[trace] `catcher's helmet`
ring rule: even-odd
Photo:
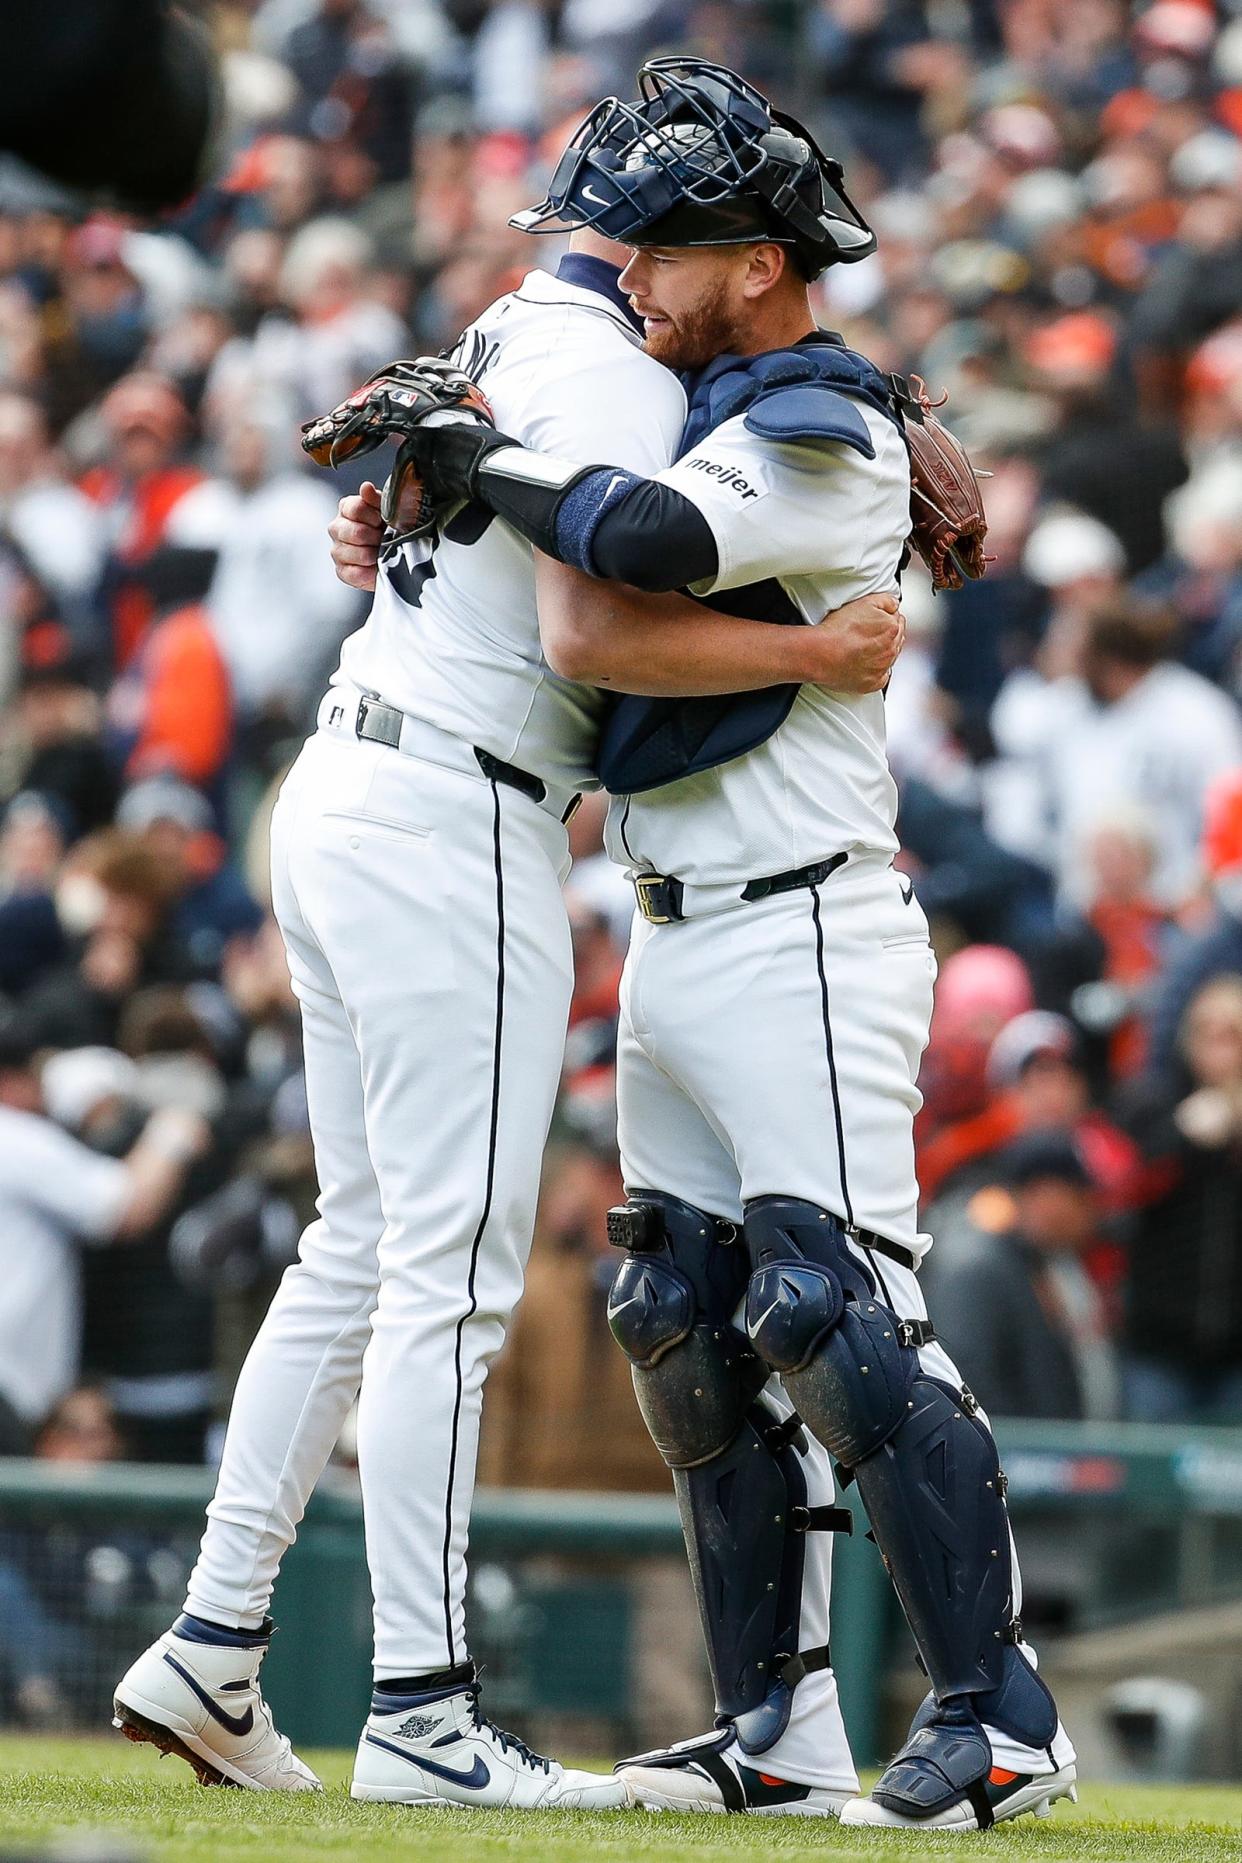
[[[691,246],[775,241],[791,247],[805,276],[815,278],[831,263],[861,260],[875,250],[875,236],[844,191],[842,165],[823,153],[803,125],[772,107],[760,92],[728,68],[701,59],[665,58],[649,61],[639,72],[640,98],[631,104],[607,98],[580,125],[561,158],[543,203],[514,216],[510,224],[533,233],[589,224],[604,236],[629,245]]]

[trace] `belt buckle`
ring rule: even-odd
[[[647,922],[658,925],[673,923],[672,914],[659,909],[666,901],[661,898],[661,890],[666,886],[666,876],[653,873],[635,875],[634,883],[639,911]]]

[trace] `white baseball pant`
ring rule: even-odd
[[[935,969],[924,913],[887,858],[855,858],[819,885],[658,927],[636,917],[623,979],[618,1075],[619,1133],[626,1189],[661,1190],[709,1212],[740,1222],[744,1203],[767,1194],[806,1199],[921,1256],[931,1240],[918,1231],[913,1119],[922,1102],[916,1078],[929,1030]],[[762,1759],[763,1769],[832,1789],[856,1790],[856,1778],[832,1670],[811,1674],[797,1686],[789,1728]],[[828,1643],[832,1535],[812,1532],[806,1539],[800,1641],[803,1648]],[[868,1250],[858,1249],[899,1319],[927,1318],[917,1273]],[[809,1434],[804,1466],[810,1507],[832,1505],[836,1496],[831,1457]],[[961,1374],[934,1340],[919,1352],[926,1371],[957,1386]],[[790,1406],[775,1376],[764,1393],[785,1412]],[[1007,1764],[1005,1742],[995,1739],[997,1764]]]
[[[465,1660],[465,1563],[483,1384],[520,1293],[532,1234],[541,1162],[561,1065],[572,979],[569,932],[560,888],[568,857],[565,827],[526,795],[482,776],[469,745],[421,726],[418,756],[353,735],[357,699],[335,691],[282,789],[272,824],[273,893],[303,1023],[308,1102],[320,1189],[318,1208],[249,1353],[237,1387],[216,1491],[186,1609],[229,1625],[256,1625],[266,1613],[277,1570],[360,1385],[358,1452],[374,1603],[376,1678],[428,1673]]]

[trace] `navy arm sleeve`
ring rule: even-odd
[[[467,475],[457,471],[452,486],[483,503],[541,550],[596,577],[621,581],[649,592],[670,591],[716,575],[719,561],[717,543],[707,520],[691,500],[670,485],[615,467],[545,468],[543,460],[500,435],[488,434],[483,440],[463,427],[466,446],[487,448]],[[440,463],[449,449],[463,444],[457,429],[445,427],[433,435]]]
[[[576,564],[597,577],[623,582],[648,592],[669,591],[717,574],[718,554],[714,535],[698,508],[682,494],[658,481],[635,478],[619,498],[601,500],[590,479],[570,491],[557,521],[556,539],[576,552]]]

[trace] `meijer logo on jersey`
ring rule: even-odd
[[[721,485],[737,491],[743,501],[757,498],[761,495],[736,468],[701,456],[694,456],[685,462],[686,468],[701,471],[718,481]]]

